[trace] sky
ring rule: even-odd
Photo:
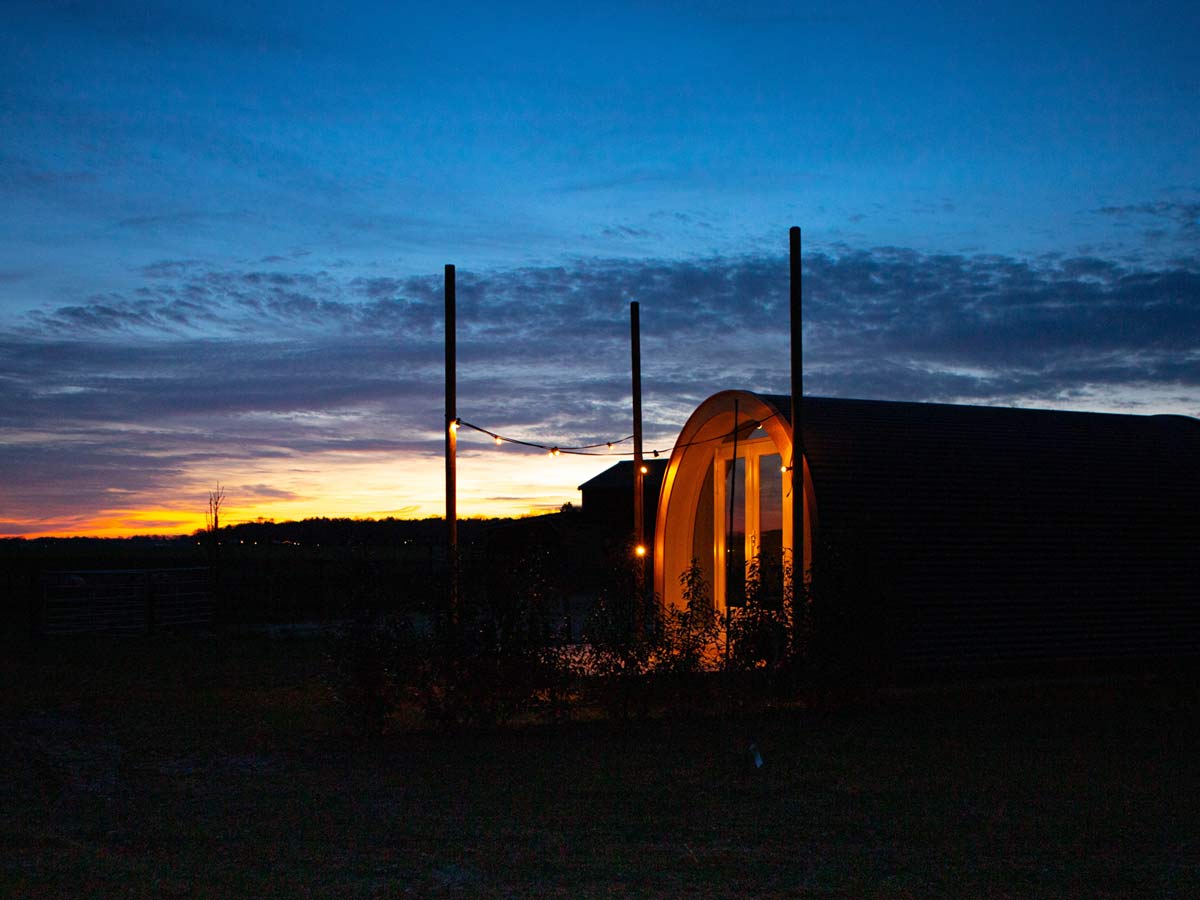
[[[788,391],[787,227],[803,227],[806,394],[1200,416],[1200,7],[1193,3],[1079,4],[668,2],[565,4],[5,0],[0,42],[0,536],[169,534],[203,527],[209,490],[223,486],[225,520],[442,515],[443,511],[443,265],[458,268],[458,415],[507,436],[560,447],[596,443],[630,434],[629,302],[640,303],[646,448],[667,450],[694,406],[719,389]],[[460,515],[519,515],[558,508],[613,458],[547,455],[462,432],[458,466]]]

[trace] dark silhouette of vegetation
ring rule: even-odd
[[[363,615],[344,627],[331,639],[327,653],[329,668],[327,686],[350,732],[377,737],[385,732],[388,719],[404,699],[405,687],[419,683],[418,653],[415,657],[409,652],[418,647],[410,620],[401,616],[377,616]]]
[[[791,581],[790,560],[753,558],[746,564],[743,603],[721,616],[714,611],[711,588],[695,563],[679,575],[683,603],[665,607],[638,582],[639,563],[626,543],[609,540],[572,509],[524,520],[462,521],[459,556],[462,616],[456,623],[446,615],[449,574],[441,521],[314,519],[297,522],[221,524],[219,498],[210,498],[220,543],[223,600],[215,626],[319,621],[338,626],[328,645],[328,688],[349,729],[371,735],[386,731],[403,708],[449,727],[493,725],[533,716],[556,721],[586,707],[623,720],[674,710],[735,709],[802,694],[811,686],[869,686],[887,675],[887,637],[898,624],[887,620],[882,583],[861,554],[822,546],[811,586],[780,590]],[[35,602],[39,573],[48,569],[191,567],[208,560],[207,530],[182,539],[0,541],[6,581]],[[26,611],[19,601],[10,605],[10,625]]]
[[[567,586],[562,580],[564,546],[545,541],[527,541],[528,531],[515,543],[500,541],[500,555],[464,557],[460,582],[464,614],[458,623],[437,610],[418,629],[406,615],[384,615],[352,623],[335,643],[336,696],[345,707],[350,725],[376,734],[405,702],[444,727],[497,725],[529,714],[556,721],[585,705],[620,721],[664,711],[744,709],[780,697],[797,686],[810,661],[801,657],[790,590],[779,591],[791,574],[787,564],[753,559],[748,563],[744,602],[724,619],[714,610],[710,588],[697,561],[679,576],[683,603],[669,608],[646,596],[638,577],[639,562],[625,547],[611,557],[608,572],[576,640],[564,611]],[[807,590],[798,592],[807,604]]]
[[[680,575],[683,605],[679,607],[666,607],[662,609],[656,650],[660,659],[657,669],[663,674],[693,675],[706,671],[720,655],[721,622],[713,606],[710,587],[704,578],[698,560],[693,559],[688,569]]]
[[[473,546],[459,556],[459,615],[451,616],[448,602],[401,601],[402,610],[361,618],[345,628],[331,646],[335,694],[351,723],[377,734],[389,714],[404,702],[422,711],[427,718],[445,727],[497,725],[527,713],[558,719],[565,715],[573,679],[568,649],[571,633],[565,610],[567,559],[560,531],[549,523],[532,521],[493,531],[490,542]]]
[[[780,685],[782,674],[792,672],[802,661],[795,641],[793,591],[791,584],[791,564],[787,560],[756,555],[745,564],[744,597],[741,605],[730,610],[727,622],[725,667],[740,679],[743,692],[755,696],[773,692]]]
[[[651,670],[654,656],[657,621],[646,622],[646,594],[639,578],[640,560],[633,556],[631,545],[623,548],[619,556],[611,561],[610,578],[599,595],[585,623],[579,668],[593,678],[593,695],[598,697],[611,715],[624,719],[634,714],[641,715],[647,711],[646,677]]]
[[[432,677],[423,688],[422,704],[430,717],[446,725],[495,725],[527,712],[561,712],[563,687],[557,651],[566,641],[562,622],[563,594],[559,558],[546,542],[532,542],[509,554],[464,559],[460,587],[463,618],[457,624],[444,615],[435,615]]]

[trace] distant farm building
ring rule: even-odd
[[[622,460],[578,487],[581,493],[582,513],[587,522],[607,527],[617,534],[632,536],[634,523],[633,497],[634,493],[634,462]],[[644,533],[648,544],[653,541],[657,517],[658,502],[663,478],[667,468],[667,459],[650,459],[643,461],[647,471],[643,477],[644,501]]]
[[[1200,421],[1182,416],[1142,416],[805,397],[802,402],[805,569],[814,572],[814,596],[833,582],[855,585],[855,615],[882,635],[881,650],[903,665],[929,665],[1046,660],[1182,657],[1200,654]],[[791,509],[799,483],[791,444],[790,398],[727,390],[702,402],[683,428],[662,478],[654,546],[654,589],[667,603],[680,603],[678,576],[695,558],[711,584],[718,609],[737,599],[748,558],[792,557]]]

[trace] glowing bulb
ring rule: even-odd
[[[503,443],[502,439],[498,436],[494,436],[494,441],[495,445],[499,446]]]
[[[646,547],[640,544],[635,547],[635,552],[636,556],[640,557],[644,557],[647,552]]]
[[[791,467],[784,465],[782,466],[781,467],[781,472],[785,473],[789,471]]]
[[[612,442],[608,442],[607,445],[607,447],[610,451],[613,447],[613,443]]]
[[[549,451],[549,456],[556,457],[560,456],[560,451],[556,446]]]
[[[449,430],[452,432],[456,432],[461,424],[461,420],[457,418],[449,423]]]
[[[647,474],[648,472],[648,468],[645,464],[640,467],[641,474]]]

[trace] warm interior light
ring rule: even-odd
[[[639,557],[644,557],[647,551],[644,545],[639,544],[635,548],[635,554]]]

